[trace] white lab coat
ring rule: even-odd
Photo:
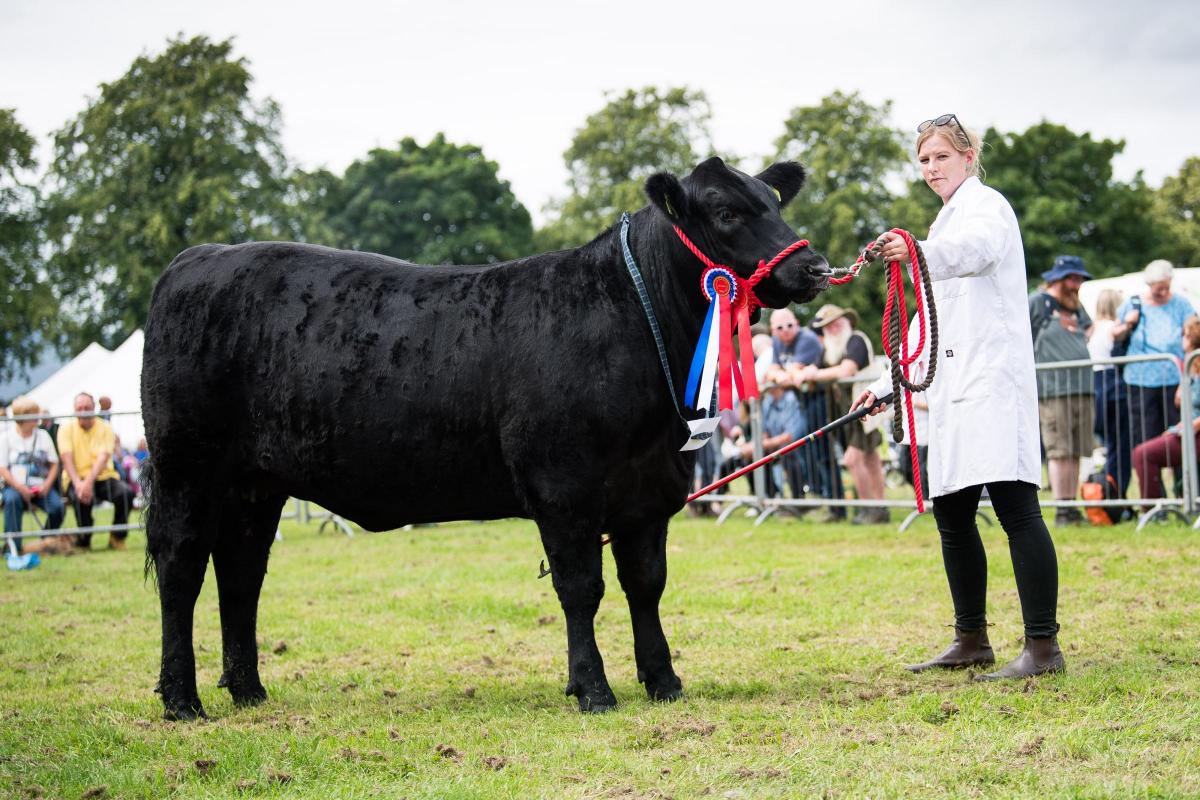
[[[939,326],[939,343],[935,377],[927,395],[929,406],[929,497],[943,496],[970,486],[996,481],[1020,481],[1040,485],[1041,475],[1037,395],[1023,246],[1015,213],[1002,195],[969,176],[942,209],[930,229],[929,239],[921,243],[933,283]],[[870,387],[877,397],[891,392],[890,374],[886,374]]]

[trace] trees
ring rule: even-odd
[[[1065,253],[1080,255],[1091,273],[1098,276],[1118,274],[1141,268],[1163,248],[1163,231],[1150,214],[1153,196],[1139,174],[1128,184],[1112,178],[1112,158],[1124,150],[1124,141],[1093,140],[1089,133],[1077,134],[1063,126],[1044,121],[1020,133],[1002,133],[989,128],[982,162],[990,185],[1005,195],[1015,210],[1021,226],[1027,266],[1031,279],[1050,266],[1055,256]]]
[[[1168,239],[1163,255],[1178,266],[1200,267],[1200,157],[1193,157],[1186,160],[1178,174],[1167,178],[1155,196],[1154,209],[1155,215],[1167,234]]]
[[[800,161],[808,171],[807,183],[784,212],[785,218],[835,266],[851,265],[862,247],[882,232],[897,224],[889,214],[896,199],[889,187],[902,174],[908,159],[901,134],[889,126],[890,100],[875,107],[855,93],[836,92],[812,106],[794,108],[784,122],[784,132],[776,141],[776,158]],[[862,316],[865,329],[875,338],[886,289],[881,272],[869,267],[863,278],[838,287],[828,301],[855,308]]]
[[[53,337],[55,301],[44,278],[39,252],[40,236],[36,218],[36,192],[21,179],[37,166],[33,156],[34,140],[17,119],[12,109],[0,109],[0,295],[3,299],[4,312],[0,317],[0,381],[8,379],[25,367],[35,365],[42,349]]]
[[[563,156],[569,172],[569,197],[548,206],[556,218],[538,233],[538,249],[555,249],[581,245],[615,222],[620,212],[645,206],[643,183],[650,175],[664,170],[679,175],[689,173],[696,163],[714,154],[709,127],[711,112],[705,93],[688,89],[646,87],[640,90],[630,89],[608,101],[602,109],[587,118]]]
[[[324,211],[309,222],[309,240],[321,241],[321,231],[312,232],[313,224],[326,224],[336,246],[382,253],[407,260],[429,264],[449,263],[476,264],[512,259],[533,252],[531,215],[513,194],[510,184],[498,177],[498,164],[485,158],[479,146],[452,144],[440,132],[424,147],[411,138],[402,139],[395,149],[373,148],[365,159],[353,162],[339,181],[326,173],[307,176],[308,192]]]
[[[279,142],[279,110],[273,101],[253,102],[248,91],[251,78],[245,59],[233,57],[231,41],[213,42],[203,37],[171,40],[163,54],[138,57],[127,73],[111,83],[101,85],[99,97],[55,135],[54,158],[47,175],[46,226],[50,246],[49,271],[62,297],[69,339],[76,346],[95,338],[112,345],[145,320],[154,281],[179,251],[202,242],[238,242],[261,238],[277,238],[285,229],[286,161]]]

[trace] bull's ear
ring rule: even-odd
[[[677,222],[687,217],[688,213],[688,199],[683,187],[678,178],[672,174],[663,172],[652,175],[645,184],[645,192],[650,201],[673,221]]]
[[[777,192],[782,206],[786,206],[795,196],[805,182],[806,174],[804,167],[798,163],[789,161],[774,163],[755,177],[771,186]]]

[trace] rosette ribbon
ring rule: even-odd
[[[707,411],[715,383],[718,397],[718,410],[732,409],[734,388],[741,399],[759,396],[750,341],[748,291],[740,290],[740,279],[726,266],[714,266],[704,271],[701,277],[701,288],[709,307],[693,357],[685,390],[685,402],[690,408]],[[734,357],[733,336],[737,332],[741,363]]]

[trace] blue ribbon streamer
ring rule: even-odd
[[[700,334],[689,372],[684,396],[688,406],[695,409],[700,410],[700,399],[695,395],[698,391],[708,346],[716,306],[715,299],[710,306]]]

